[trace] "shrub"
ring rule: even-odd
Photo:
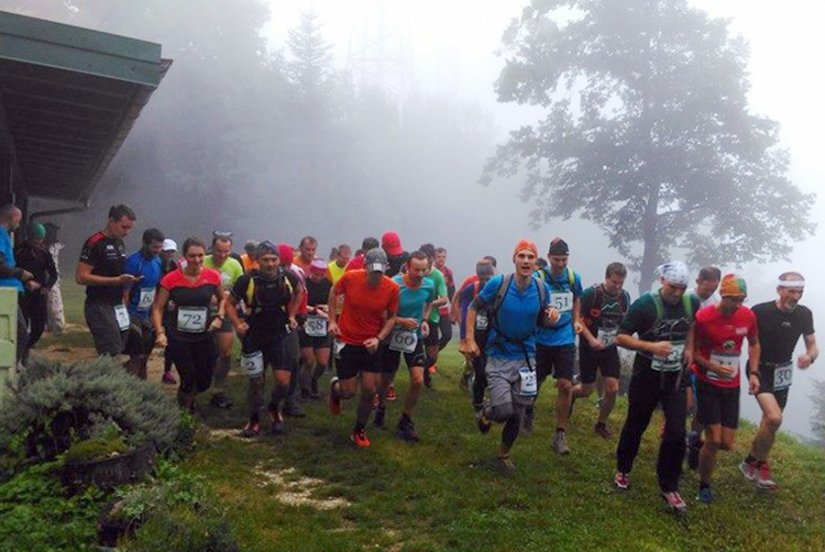
[[[19,380],[18,387],[5,389],[0,401],[4,405],[0,414],[0,455],[3,459],[2,468],[8,472],[26,459],[51,460],[78,441],[106,437],[114,432],[121,435],[127,446],[136,447],[150,440],[160,452],[167,451],[181,441],[181,414],[175,403],[153,384],[138,379],[127,373],[117,361],[107,357],[65,365],[33,356]]]

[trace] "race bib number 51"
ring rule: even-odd
[[[550,295],[550,306],[562,313],[572,311],[574,297],[572,292],[568,291],[564,292],[553,291]]]

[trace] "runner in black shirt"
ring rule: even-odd
[[[307,315],[299,331],[299,339],[303,364],[300,376],[301,396],[305,399],[316,399],[320,397],[318,389],[318,379],[327,369],[330,359],[330,341],[327,329],[328,325],[328,313],[327,302],[332,283],[327,277],[327,263],[322,259],[316,258],[309,267],[309,273],[305,283],[307,291]]]
[[[801,274],[787,271],[779,276],[777,287],[778,300],[755,305],[752,310],[756,316],[762,350],[759,365],[760,388],[756,398],[762,411],[762,418],[749,455],[740,465],[740,470],[747,479],[755,482],[759,488],[771,490],[777,489],[767,459],[782,420],[782,413],[786,404],[793,374],[793,353],[800,336],[804,337],[806,351],[796,359],[796,368],[807,369],[816,359],[819,353],[815,338],[812,313],[809,309],[798,304],[804,292],[805,281]]]
[[[122,353],[125,334],[129,327],[129,315],[123,300],[123,288],[132,286],[140,278],[123,272],[126,256],[126,250],[123,240],[130,232],[136,219],[134,212],[124,204],[110,207],[106,227],[89,238],[84,244],[76,271],[76,283],[87,286],[84,310],[85,319],[93,338],[98,354],[114,356]]]

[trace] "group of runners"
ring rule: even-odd
[[[500,270],[492,255],[479,259],[474,273],[456,287],[452,272],[446,266],[446,250],[427,243],[408,254],[396,232],[386,232],[381,239],[365,238],[355,256],[348,245],[337,246],[328,260],[317,256],[318,240],[306,235],[297,248],[268,241],[246,243],[242,257],[233,253],[232,234],[216,231],[209,243],[190,236],[180,247],[156,228],[144,231],[141,250],[127,256],[123,241],[137,218],[132,210],[122,205],[111,207],[105,228],[86,240],[75,277],[87,290],[85,316],[99,354],[128,354],[127,369],[145,379],[147,359],[154,345],[166,348],[165,382],[175,381],[168,368],[174,364],[180,378],[178,397],[183,408],[194,409],[195,397],[213,387],[212,405],[224,408],[233,406],[224,388],[236,335],[241,344],[241,370],[248,380],[248,419],[240,434],[257,437],[267,417],[272,434],[284,433],[284,416],[303,416],[295,398],[320,399],[319,380],[328,369],[335,369],[327,391],[330,412],[339,416],[344,400],[357,399],[351,439],[359,447],[370,447],[367,428],[371,415],[374,427],[385,427],[386,402],[396,398],[393,382],[403,356],[410,378],[396,430],[397,437],[411,443],[420,440],[412,417],[424,387],[432,384],[440,350],[451,340],[453,323],[460,325],[460,351],[467,358],[462,383],[470,391],[479,432],[488,433],[495,422],[503,425],[496,463],[503,472],[515,469],[509,455],[520,432],[530,433],[536,423],[536,403],[551,374],[556,385],[551,448],[561,455],[571,454],[567,434],[576,401],[599,390],[599,409],[593,428],[605,440],[614,436],[609,420],[618,392],[621,373],[620,348],[635,351],[626,418],[617,442],[615,484],[618,489],[629,490],[631,469],[654,410],[660,406],[664,415],[657,466],[659,486],[668,511],[679,514],[687,509],[678,489],[684,461],[699,472],[698,501],[712,503],[711,479],[718,451],[731,449],[739,416],[739,385],[743,378],[764,413],[750,452],[739,467],[745,477],[763,489],[775,489],[768,458],[787,400],[794,368],[808,369],[818,355],[811,311],[798,303],[806,285],[801,273],[787,272],[777,278],[777,299],[747,308],[747,285],[741,276],[703,267],[690,291],[691,272],[678,260],[659,266],[660,287],[633,301],[624,289],[627,267],[615,262],[606,266],[604,281],[584,289],[580,275],[568,267],[569,245],[558,237],[550,242],[545,263],[534,241],[521,239],[512,250],[512,270]],[[268,402],[264,404],[264,383],[268,366],[275,379]],[[801,335],[806,351],[795,360],[791,357]],[[694,412],[689,434],[686,428],[688,413]]]

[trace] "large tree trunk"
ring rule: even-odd
[[[660,187],[658,183],[650,185],[643,221],[643,253],[640,268],[640,272],[639,295],[649,291],[654,281],[654,272],[659,263],[658,253],[659,249],[658,222],[658,207]]]

